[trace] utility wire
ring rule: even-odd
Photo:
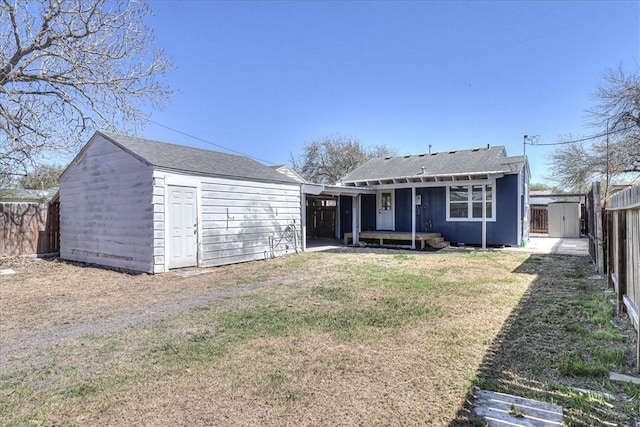
[[[550,143],[525,143],[526,145],[539,146],[550,146],[563,145],[577,143],[595,139],[605,137],[612,134],[625,131],[633,128],[635,126],[631,126],[616,130],[610,131],[600,134],[590,136],[579,139],[569,141]]]
[[[200,137],[193,135],[187,133],[171,127],[161,124],[150,119],[146,118],[147,121],[156,125],[164,128],[199,141],[224,150],[247,157],[248,157],[261,162],[273,165],[277,164],[267,160],[261,159],[251,155],[237,151],[221,145],[212,142],[204,139]]]

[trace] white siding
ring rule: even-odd
[[[165,266],[165,198],[166,186],[164,177],[161,177],[154,173],[153,184],[153,195],[152,199],[153,213],[153,272],[158,273],[166,271]]]
[[[239,181],[211,178],[203,178],[201,188],[201,211],[200,226],[201,252],[200,256],[202,266],[212,266],[268,258],[301,249],[301,197],[299,185],[293,185]],[[295,238],[288,239],[284,234],[288,226],[290,230],[295,229]]]
[[[60,187],[61,247],[61,257],[65,259],[147,272],[154,272],[154,226],[154,220],[162,211],[157,211],[153,203],[152,169],[104,138],[97,136],[63,177]]]

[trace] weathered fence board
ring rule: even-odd
[[[547,205],[530,205],[531,213],[530,232],[533,233],[541,233],[545,234],[549,232],[548,225],[548,209]]]
[[[602,210],[601,187],[599,181],[592,184],[592,189],[587,193],[585,210],[587,218],[586,219],[587,236],[589,240],[589,254],[596,267],[598,273],[604,273],[606,268],[605,263],[606,259],[605,255]]]
[[[637,368],[640,373],[640,321],[639,317],[640,297],[640,184],[617,193],[608,200],[605,222],[608,226],[608,274],[610,283],[614,286],[617,296],[619,311],[624,310],[628,313],[637,332]]]
[[[59,202],[49,204],[29,203],[0,203],[0,256],[13,256],[35,254],[45,254],[59,251]]]

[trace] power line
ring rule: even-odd
[[[210,145],[237,154],[268,164],[275,165],[276,163],[267,160],[261,159],[251,155],[237,151],[221,145],[212,142],[204,139],[200,137],[193,135],[187,133],[171,127],[161,124],[150,119],[146,118],[147,121],[161,127],[188,137]]]
[[[605,137],[612,134],[625,131],[633,128],[635,126],[629,126],[629,127],[607,132],[601,134],[593,135],[579,139],[569,141],[550,143],[525,143],[526,145],[541,146],[551,146],[571,144],[576,143],[583,142],[599,138]]]

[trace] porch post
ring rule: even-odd
[[[486,210],[486,184],[483,184],[482,187],[482,250],[486,250],[487,231]]]
[[[411,247],[412,249],[416,249],[416,196],[416,189],[413,185],[412,190],[411,206],[412,208],[412,232]]]
[[[358,195],[352,195],[352,231],[353,237],[352,239],[354,247],[358,243],[359,239],[359,233],[358,226],[359,228],[359,223],[358,219],[360,214],[358,209],[359,199]]]
[[[334,196],[336,199],[336,214],[334,223],[335,225],[335,230],[334,237],[336,240],[340,240],[341,227],[342,225],[340,220],[341,214],[340,216],[341,210],[341,198],[338,194],[338,196]]]
[[[307,199],[305,191],[301,191],[301,227],[300,225],[301,234],[302,252],[306,251],[307,241],[306,237],[307,225],[307,220],[306,216],[307,208]]]
[[[523,191],[523,173],[518,173],[518,180],[517,215],[518,220],[517,225],[517,246],[522,246],[523,233],[523,217],[522,213]]]

